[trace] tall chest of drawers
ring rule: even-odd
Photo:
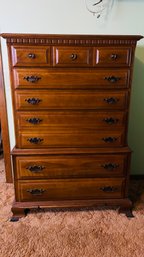
[[[2,34],[7,41],[11,79],[11,88],[12,96],[16,145],[12,152],[15,190],[15,201],[12,208],[14,220],[24,215],[26,209],[39,208],[68,207],[89,207],[101,205],[118,206],[122,210],[127,210],[131,208],[131,203],[128,197],[129,165],[131,152],[127,144],[128,117],[135,47],[141,36],[120,36],[54,35],[13,34]]]

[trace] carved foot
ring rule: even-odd
[[[15,217],[13,216],[10,220],[10,222],[15,222],[19,221],[20,217]]]
[[[129,218],[134,218],[134,216],[132,210],[133,209],[128,209],[130,210],[125,211],[126,216]]]
[[[22,208],[12,207],[11,212],[12,210],[13,215],[10,220],[10,222],[15,222],[19,221],[20,218],[24,217],[28,214],[30,210],[26,208]]]
[[[123,213],[129,218],[133,218],[134,216],[132,212],[132,203],[129,199],[125,199],[125,201],[123,201],[123,202],[119,209],[119,213]]]
[[[134,218],[134,216],[132,212],[132,208],[126,208],[120,207],[119,212],[119,213],[123,213],[129,218]]]

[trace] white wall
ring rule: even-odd
[[[0,33],[35,33],[58,34],[139,34],[144,35],[144,0],[115,0],[115,4],[111,16],[102,25],[97,18],[87,11],[84,0],[43,0],[39,1],[35,0],[27,0],[23,1],[17,0],[9,1],[11,0],[1,0],[0,3],[1,12],[0,17]],[[134,138],[139,131],[139,127],[141,126],[141,136],[143,136],[144,127],[141,123],[135,112],[135,108],[134,104],[138,102],[139,95],[142,95],[142,87],[139,87],[140,93],[137,93],[137,84],[140,84],[140,79],[139,69],[135,67],[133,88],[134,88],[132,96],[130,117],[129,140],[130,146],[134,149],[132,169],[133,173],[144,173],[144,159],[140,149],[144,149],[144,142],[141,141],[139,136],[139,141],[134,140]],[[8,111],[11,145],[12,148],[15,145],[14,136],[10,90],[8,66],[7,55],[6,51],[5,40],[2,39],[2,51],[4,68],[4,72],[6,91]],[[136,53],[136,59],[139,66],[144,67],[144,40],[138,43],[138,47]],[[143,106],[140,107],[144,109],[144,101],[140,101]],[[135,124],[134,134],[132,129]],[[140,75],[144,77],[144,72]]]
[[[15,0],[11,1],[7,0],[1,0],[0,3],[1,12],[0,17],[0,24],[2,32],[37,33],[64,33],[97,34],[141,34],[144,30],[143,14],[144,10],[144,0],[115,0],[117,3],[117,7],[112,19],[105,26],[101,27],[97,24],[97,19],[91,14],[87,11],[83,0],[43,0],[39,1],[35,0],[24,0],[26,1]]]

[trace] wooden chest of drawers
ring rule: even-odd
[[[129,178],[130,150],[127,145],[127,137],[128,117],[135,47],[141,36],[98,36],[76,35],[44,35],[2,34],[7,40],[11,78],[11,87],[13,102],[13,107],[16,141],[16,147],[12,150],[14,172],[15,194],[15,202],[12,209],[15,219],[24,215],[25,209],[57,207],[88,207],[100,205],[116,205],[122,210],[131,208],[131,203],[128,197],[128,182]]]

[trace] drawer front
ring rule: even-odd
[[[50,66],[50,47],[46,46],[31,46],[33,47],[27,46],[14,46],[16,45],[12,46],[11,45],[12,62],[13,66],[44,66],[42,65]]]
[[[13,69],[14,83],[14,88],[36,88],[65,89],[85,89],[106,88],[104,89],[111,88],[115,89],[120,88],[125,88],[129,87],[130,71],[126,69],[124,70],[97,70],[90,70],[92,71],[86,70],[66,70],[68,71],[54,69],[49,70],[43,69]]]
[[[97,47],[99,48],[95,48],[95,64],[93,65],[98,66],[109,67],[113,67],[120,66],[118,67],[125,66],[130,66],[132,61],[132,48],[123,47],[115,48],[116,49],[109,47],[105,48],[101,47]]]
[[[78,155],[58,155],[36,156],[18,156],[14,159],[16,171],[15,172],[15,179],[24,179],[47,178],[73,178],[80,177],[78,178],[91,177],[113,177],[124,176],[127,170],[127,166],[128,160],[127,154],[118,154],[120,155],[112,154],[91,154],[83,155],[85,154]]]
[[[93,62],[93,48],[85,47],[53,47],[53,66],[60,67],[87,67],[92,66]]]
[[[32,111],[31,113],[23,112],[17,112],[16,121],[19,129],[23,129],[34,130],[39,128],[42,129],[54,130],[65,129],[69,130],[70,129],[77,129],[88,130],[100,128],[115,129],[120,128],[125,126],[125,123],[127,119],[127,113],[123,112],[115,112],[111,111],[107,112],[97,111],[86,111],[82,110],[84,111],[48,111],[43,112],[37,111],[39,112]]]
[[[124,146],[125,142],[124,137],[124,131],[97,131],[91,130],[91,134],[90,132],[84,132],[80,130],[75,132],[75,131],[70,130],[69,132],[65,131],[51,132],[52,133],[44,132],[38,132],[40,131],[29,133],[31,132],[20,132],[16,135],[18,140],[17,141],[18,145],[16,145],[20,148],[38,148],[57,147],[97,147],[97,146],[101,147],[105,147]]]
[[[127,107],[128,99],[128,94],[127,92],[119,91],[115,92],[107,91],[100,92],[94,91],[73,91],[45,90],[42,91],[38,90],[31,90],[27,91],[21,90],[17,91],[15,91],[16,107],[17,110],[33,110],[56,109],[60,110],[61,109],[114,109],[112,110],[119,109],[124,109]]]
[[[123,197],[123,191],[125,182],[122,178],[109,179],[99,179],[65,179],[55,180],[55,179],[47,181],[43,180],[32,180],[31,182],[27,181],[16,181],[16,201],[46,201],[51,200],[53,201],[58,200],[62,200],[95,199],[119,198]]]

